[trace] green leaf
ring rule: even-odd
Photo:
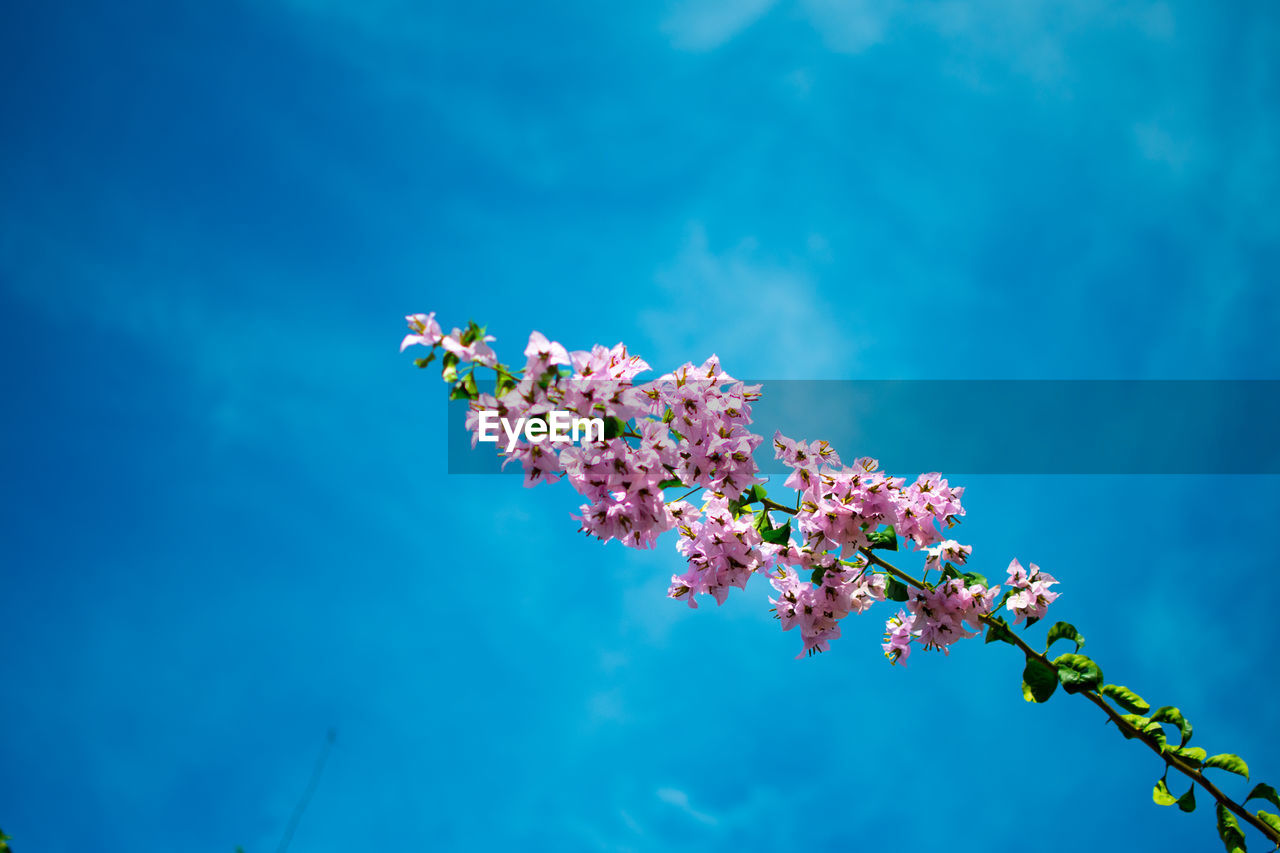
[[[755,484],[746,492],[742,496],[740,500],[744,505],[753,503],[762,502],[766,499],[767,494],[764,488],[760,484]]]
[[[1265,799],[1270,802],[1278,808],[1280,808],[1280,796],[1274,787],[1265,783],[1259,783],[1253,789],[1249,795],[1245,798],[1245,802],[1257,798]]]
[[[1066,653],[1053,660],[1058,672],[1058,678],[1069,693],[1085,692],[1097,688],[1103,680],[1102,672],[1096,663],[1086,656],[1070,653]]]
[[[443,381],[450,383],[455,382],[458,376],[457,371],[457,366],[459,362],[459,357],[455,354],[447,351],[442,358],[442,366],[441,377]]]
[[[1158,722],[1166,722],[1178,726],[1181,734],[1181,746],[1185,746],[1192,736],[1193,729],[1191,723],[1185,719],[1178,708],[1171,706],[1163,706],[1151,714],[1151,720]]]
[[[898,551],[898,542],[895,529],[891,526],[884,530],[871,532],[868,537],[870,549],[879,549],[893,551]]]
[[[985,587],[989,586],[987,578],[983,575],[975,572],[965,572],[962,576],[967,587],[979,584]]]
[[[477,398],[478,394],[473,373],[468,373],[459,381],[452,386],[449,397],[450,400],[457,400],[461,399],[472,400]]]
[[[560,378],[561,374],[556,366],[552,366],[543,373],[538,379],[538,383],[539,387],[545,390],[551,386],[551,384]]]
[[[1024,630],[1028,629],[1040,620],[1040,617],[1031,617],[1027,618],[1024,626]]]
[[[1144,730],[1151,722],[1147,717],[1136,714],[1121,714],[1120,718],[1132,726],[1140,732]],[[1127,729],[1121,729],[1122,733],[1128,738],[1135,736],[1128,733]]]
[[[762,533],[771,529],[773,526],[767,510],[761,509],[756,515],[755,521],[753,526],[758,531]]]
[[[1249,770],[1246,762],[1238,756],[1233,754],[1221,754],[1210,757],[1204,762],[1204,767],[1223,769],[1249,779]]]
[[[1153,800],[1157,805],[1166,806],[1170,806],[1175,804],[1179,801],[1170,792],[1164,779],[1162,777],[1156,784],[1153,791]]]
[[[1004,642],[1016,647],[1012,634],[1006,622],[1001,618],[997,618],[993,621],[988,623],[984,643],[990,643],[999,641]]]
[[[1154,723],[1146,717],[1135,714],[1121,714],[1120,719],[1127,723],[1136,730],[1136,733],[1121,727],[1121,734],[1128,739],[1132,739],[1140,734],[1152,738],[1163,752],[1166,742],[1163,730],[1159,723]]]
[[[627,422],[615,416],[609,416],[604,419],[605,424],[604,437],[607,441],[616,438],[626,431],[627,427]]]
[[[1256,814],[1262,821],[1274,829],[1280,832],[1280,816],[1259,810]]]
[[[417,358],[414,361],[415,366],[419,368],[424,368],[431,364],[436,356],[436,354],[433,350],[427,357]]]
[[[497,377],[495,384],[495,397],[501,397],[516,387],[518,383],[514,376],[500,368]]]
[[[483,330],[472,320],[468,322],[467,329],[461,334],[460,341],[464,347],[478,340],[483,334]]]
[[[1167,751],[1167,739],[1163,728],[1161,724],[1157,722],[1149,722],[1143,730],[1143,734],[1152,739],[1158,746],[1161,752]]]
[[[1203,748],[1197,747],[1181,747],[1170,750],[1170,753],[1198,767],[1205,760],[1207,753]]]
[[[1049,630],[1045,649],[1046,655],[1054,642],[1063,639],[1074,641],[1076,653],[1085,646],[1085,639],[1072,624],[1062,621],[1058,621]]]
[[[887,576],[886,581],[885,594],[887,599],[892,601],[903,602],[907,601],[909,597],[909,591],[907,586],[896,578],[892,576]]]
[[[1217,803],[1217,823],[1219,835],[1228,853],[1243,853],[1246,849],[1244,837],[1236,817],[1220,803]]]
[[[660,489],[683,487],[684,483],[680,480],[675,478],[661,481],[658,485]]]
[[[1043,703],[1051,697],[1057,687],[1060,675],[1055,673],[1055,668],[1047,666],[1037,659],[1028,658],[1023,674],[1023,693],[1025,701]]]
[[[1119,706],[1130,712],[1138,714],[1144,714],[1150,712],[1150,707],[1148,703],[1135,693],[1126,687],[1117,685],[1104,685],[1099,692],[1103,695],[1109,697]]]
[[[1196,807],[1195,796],[1195,784],[1193,783],[1185,794],[1178,798],[1177,804],[1182,811],[1189,813],[1194,811]]]
[[[781,527],[775,528],[765,531],[761,531],[761,537],[763,541],[771,544],[786,545],[789,541],[791,533],[791,526],[789,520]]]

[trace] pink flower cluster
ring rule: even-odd
[[[885,600],[885,580],[883,575],[867,572],[865,567],[826,571],[818,585],[802,579],[792,568],[784,568],[770,582],[780,596],[769,601],[774,605],[784,631],[799,626],[804,647],[797,657],[828,650],[830,642],[840,636],[839,621],[851,613],[862,613],[876,602]]]
[[[774,437],[775,456],[793,471],[784,484],[801,492],[797,524],[802,532],[849,556],[870,545],[870,534],[888,525],[923,548],[942,540],[938,525],[952,526],[964,512],[960,502],[963,488],[952,489],[937,473],[923,475],[907,488],[904,479],[890,477],[878,470],[878,462],[870,458],[860,458],[851,466],[843,466],[834,451],[824,442],[796,442],[778,433]]]
[[[658,536],[674,525],[675,517],[664,501],[660,483],[669,477],[662,463],[662,455],[654,444],[642,442],[639,447],[633,447],[620,437],[605,441],[568,448],[561,452],[560,459],[570,483],[590,503],[580,506],[581,516],[572,516],[581,522],[580,530],[606,542],[615,539],[630,547],[651,548]]]
[[[433,312],[429,314],[417,314],[405,316],[412,332],[403,339],[400,349],[402,353],[410,345],[441,346],[464,362],[473,362],[491,367],[497,364],[496,353],[487,344],[496,339],[492,336],[485,336],[466,344],[462,343],[463,331],[455,327],[449,335],[443,335]]]
[[[669,462],[673,477],[690,487],[702,486],[732,497],[750,486],[764,481],[757,477],[758,469],[753,454],[763,439],[747,430],[751,422],[751,403],[759,398],[760,386],[747,386],[721,370],[718,358],[714,355],[696,369],[690,362],[639,389],[649,402],[648,414],[661,419],[677,442]]]
[[[495,393],[480,393],[471,379],[467,425],[477,443],[480,410],[495,410],[505,419],[545,417],[558,409],[623,425],[606,438],[567,445],[518,441],[503,463],[520,460],[528,486],[564,478],[585,500],[576,516],[582,533],[635,548],[651,548],[664,531],[678,530],[677,551],[687,560],[686,572],[672,576],[667,595],[697,608],[697,596],[708,595],[721,605],[732,588],[744,588],[753,574],[767,575],[778,597],[770,598],[784,631],[799,627],[804,654],[825,651],[840,634],[840,621],[889,598],[889,583],[897,584],[904,606],[887,623],[883,649],[891,661],[905,661],[915,643],[945,652],[959,639],[979,635],[1000,590],[958,570],[967,564],[972,548],[943,536],[964,514],[961,488],[952,487],[937,473],[924,474],[910,484],[881,471],[876,460],[862,457],[845,466],[827,441],[797,441],[775,433],[774,454],[790,471],[783,485],[797,493],[793,506],[768,499],[753,455],[764,439],[750,430],[752,405],[760,396],[760,386],[748,386],[725,373],[715,355],[698,367],[688,364],[644,384],[633,380],[650,366],[621,345],[574,352],[534,331],[529,337],[523,369],[514,371],[498,363],[483,329],[474,326],[443,335],[433,313],[407,316],[411,332],[401,344],[445,349],[447,378],[457,382],[457,366],[492,366],[498,377]],[[1005,605],[1020,621],[1040,618],[1058,594],[1047,590],[1056,581],[1033,564],[1029,575],[1015,560],[1010,566]],[[893,546],[887,537],[925,552],[924,570],[943,574],[935,585],[914,581],[904,593],[870,549]],[[670,501],[663,494],[668,487],[689,493]],[[701,489],[700,506],[683,500]]]
[[[1019,624],[1025,619],[1043,619],[1049,605],[1059,597],[1059,593],[1049,591],[1048,587],[1058,583],[1053,576],[1041,571],[1035,563],[1030,564],[1030,572],[1025,571],[1017,559],[1009,564],[1007,585],[1014,591],[1005,604],[1016,616],[1015,624]]]
[[[677,550],[688,562],[688,570],[682,575],[672,575],[668,597],[687,601],[690,607],[697,608],[695,595],[710,594],[718,604],[723,604],[730,588],[744,589],[749,578],[755,572],[768,572],[782,547],[764,542],[748,516],[735,518],[724,496],[712,496],[700,512],[683,500],[672,507],[672,514],[679,518]]]
[[[557,409],[587,417],[615,417],[626,420],[647,414],[648,400],[631,384],[633,376],[650,368],[642,359],[630,355],[622,343],[610,349],[597,345],[590,351],[567,351],[565,347],[534,331],[524,352],[526,361],[521,377],[500,395],[481,393],[470,405],[466,423],[475,447],[479,439],[479,412],[490,409],[509,421],[542,417]],[[629,451],[622,445],[587,458],[562,460],[562,448],[548,442],[536,443],[520,440],[504,460],[503,467],[518,460],[524,469],[526,487],[542,482],[555,482],[568,464],[584,478],[573,483],[580,493],[598,492],[599,479],[591,480],[601,464],[612,462],[629,465],[623,458]],[[640,484],[632,470],[631,475],[614,479]],[[616,529],[614,524],[605,523],[600,530]],[[653,485],[666,478],[659,475]],[[630,466],[638,470],[642,462]]]

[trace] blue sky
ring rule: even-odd
[[[679,559],[667,543],[641,554],[576,535],[568,487],[524,491],[514,479],[446,476],[442,388],[395,353],[405,312],[437,310],[445,322],[485,321],[510,359],[533,327],[576,348],[623,340],[661,370],[717,352],[733,374],[774,378],[1279,379],[1278,14],[1264,4],[775,2],[532,5],[333,2],[19,4],[0,36],[0,302],[5,310],[2,597],[0,824],[22,851],[273,851],[330,726],[338,740],[291,851],[847,849],[1078,850],[1056,815],[1068,810],[1114,849],[1206,850],[1216,843],[1206,808],[1190,817],[1150,804],[1158,760],[1109,729],[1078,699],[1024,704],[1013,650],[979,645],[889,668],[878,654],[883,613],[852,623],[830,654],[794,662],[798,639],[775,628],[761,587],[695,612],[662,597]],[[1062,580],[1056,615],[1077,623],[1108,677],[1187,711],[1208,750],[1241,752],[1259,777],[1280,785],[1271,544],[1280,502],[1273,477],[973,477],[963,533],[981,571],[1032,559]]]

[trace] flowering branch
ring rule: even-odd
[[[905,663],[915,647],[947,654],[954,642],[979,636],[1019,648],[1026,660],[1021,687],[1026,701],[1045,703],[1060,686],[1098,705],[1126,738],[1138,738],[1161,757],[1166,770],[1153,789],[1153,801],[1193,812],[1197,784],[1215,799],[1219,835],[1228,851],[1246,851],[1239,817],[1280,849],[1280,816],[1264,811],[1250,812],[1242,803],[1262,798],[1280,809],[1280,793],[1261,782],[1239,803],[1206,778],[1203,770],[1218,769],[1249,778],[1247,763],[1233,753],[1208,756],[1204,749],[1188,746],[1193,728],[1177,707],[1156,709],[1127,687],[1104,683],[1100,666],[1081,653],[1085,639],[1071,623],[1057,622],[1049,629],[1044,652],[1036,651],[1012,629],[1036,624],[1059,596],[1056,579],[1032,563],[1025,570],[1016,558],[1008,565],[1004,590],[965,568],[973,549],[943,535],[961,522],[963,491],[936,473],[923,474],[910,483],[882,472],[876,459],[860,458],[845,466],[827,441],[800,442],[775,433],[774,454],[790,472],[783,486],[796,492],[794,507],[768,496],[753,455],[765,439],[747,429],[762,386],[748,386],[725,373],[714,355],[698,368],[688,364],[645,384],[632,381],[650,366],[620,345],[573,352],[535,332],[529,337],[523,369],[499,364],[484,328],[473,323],[444,335],[433,314],[409,315],[410,332],[400,347],[429,346],[430,354],[414,363],[425,368],[442,350],[442,378],[451,385],[450,399],[468,400],[467,427],[476,446],[491,415],[529,425],[523,441],[511,430],[503,465],[520,462],[527,487],[564,478],[586,500],[575,517],[582,533],[635,548],[651,548],[662,534],[673,529],[688,570],[672,577],[667,596],[696,608],[700,596],[710,596],[719,604],[756,574],[766,577],[778,597],[769,599],[784,632],[798,627],[804,645],[798,657],[828,650],[845,618],[887,600],[902,605],[886,622],[883,650],[890,663]],[[559,448],[545,436],[562,411],[601,421],[602,433]],[[888,562],[876,552],[899,550],[900,545],[925,554],[922,580]],[[1186,793],[1175,798],[1166,785],[1170,768],[1193,780]],[[475,377],[480,365],[495,371],[494,393],[481,393]],[[1048,650],[1061,639],[1074,643],[1074,651],[1049,659]],[[1164,725],[1177,727],[1178,745],[1169,742]],[[665,499],[666,489],[682,489],[680,497]],[[686,500],[701,491],[700,506]],[[1014,615],[1012,627],[1000,611]]]

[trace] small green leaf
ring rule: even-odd
[[[788,520],[781,528],[774,528],[771,530],[761,530],[760,537],[770,544],[785,544],[791,540],[791,524]]]
[[[414,361],[415,366],[419,368],[424,368],[431,364],[435,358],[436,354],[433,350],[427,357],[417,358]]]
[[[1151,714],[1151,719],[1156,722],[1166,722],[1178,726],[1181,734],[1181,746],[1185,746],[1192,736],[1193,729],[1191,723],[1185,719],[1178,708],[1171,706],[1163,706]]]
[[[1130,712],[1138,714],[1144,714],[1150,712],[1150,707],[1148,703],[1135,693],[1126,687],[1117,685],[1104,685],[1099,692],[1103,695],[1109,697],[1119,706]]]
[[[1195,784],[1193,783],[1185,794],[1178,798],[1177,804],[1182,811],[1189,813],[1194,811],[1196,807],[1195,796]]]
[[[975,572],[965,572],[962,576],[967,587],[977,584],[981,584],[984,588],[989,586],[987,578],[983,575]]]
[[[1280,796],[1274,787],[1265,783],[1259,783],[1253,789],[1249,795],[1245,798],[1245,802],[1257,798],[1265,799],[1270,802],[1278,808],[1280,808]]]
[[[604,437],[607,441],[618,437],[627,430],[627,422],[615,416],[609,416],[604,419],[605,424]]]
[[[472,320],[468,322],[468,328],[461,334],[460,341],[464,347],[478,340],[483,334],[483,330]]]
[[[1247,763],[1237,755],[1231,754],[1220,754],[1211,757],[1204,761],[1204,767],[1223,769],[1248,779],[1249,773]]]
[[[764,488],[758,484],[755,484],[746,492],[741,496],[741,501],[744,505],[753,503],[762,502],[766,499],[767,494]]]
[[[478,397],[473,373],[468,373],[451,387],[449,398],[451,400],[472,400]]]
[[[1197,747],[1181,747],[1170,750],[1171,753],[1181,759],[1198,767],[1205,760],[1207,753],[1203,748]]]
[[[1220,837],[1228,853],[1243,853],[1246,849],[1244,837],[1236,817],[1220,803],[1217,803],[1217,824]]]
[[[1256,814],[1262,821],[1274,829],[1280,832],[1280,816],[1275,815],[1265,811],[1259,810]]]
[[[1043,703],[1051,697],[1057,687],[1060,675],[1055,672],[1055,668],[1047,666],[1037,659],[1028,658],[1023,674],[1023,693],[1025,701]]]
[[[547,389],[562,376],[556,366],[552,366],[543,373],[538,379],[538,384],[541,389]]]
[[[457,381],[457,366],[459,363],[459,357],[455,354],[451,352],[446,352],[442,358],[442,366],[441,377],[443,381],[450,383]]]
[[[518,384],[516,378],[505,370],[500,368],[497,377],[495,385],[495,397],[502,397],[507,393],[515,388]]]
[[[895,529],[891,526],[882,531],[874,531],[868,535],[869,545],[869,549],[879,549],[893,551],[898,550],[898,542]]]
[[[1157,805],[1166,806],[1170,806],[1175,804],[1179,801],[1170,792],[1164,779],[1162,777],[1156,784],[1153,790],[1153,800]]]
[[[892,576],[887,576],[886,581],[885,594],[887,599],[892,601],[903,602],[907,601],[909,597],[909,591],[907,586],[896,578]]]
[[[756,515],[754,525],[753,525],[756,530],[762,533],[773,528],[772,522],[767,510],[761,509]]]
[[[1161,724],[1157,722],[1148,722],[1143,730],[1143,734],[1152,739],[1157,745],[1162,753],[1167,750],[1167,739],[1163,728]]]
[[[1000,642],[1004,642],[1016,647],[1012,634],[1005,620],[998,618],[993,621],[988,623],[984,643]]]
[[[661,481],[658,485],[660,489],[682,487],[685,485],[681,480],[673,478]]]
[[[1151,724],[1149,719],[1143,716],[1136,714],[1123,714],[1119,717],[1139,732],[1142,732]],[[1131,739],[1137,735],[1124,727],[1119,730],[1126,739]]]
[[[1040,617],[1028,617],[1025,623],[1024,630],[1029,628],[1039,621],[1040,621]]]
[[[1053,661],[1058,671],[1058,676],[1064,687],[1070,693],[1084,692],[1097,688],[1103,680],[1102,672],[1096,663],[1086,656],[1069,653],[1060,656]]]
[[[1121,727],[1121,732],[1128,740],[1141,735],[1151,738],[1164,752],[1166,741],[1163,729],[1159,723],[1153,722],[1147,718],[1136,714],[1123,714],[1118,716],[1137,732]]]
[[[1045,650],[1046,654],[1055,642],[1061,639],[1067,639],[1074,642],[1077,653],[1086,645],[1084,638],[1072,624],[1060,620],[1049,629]]]

